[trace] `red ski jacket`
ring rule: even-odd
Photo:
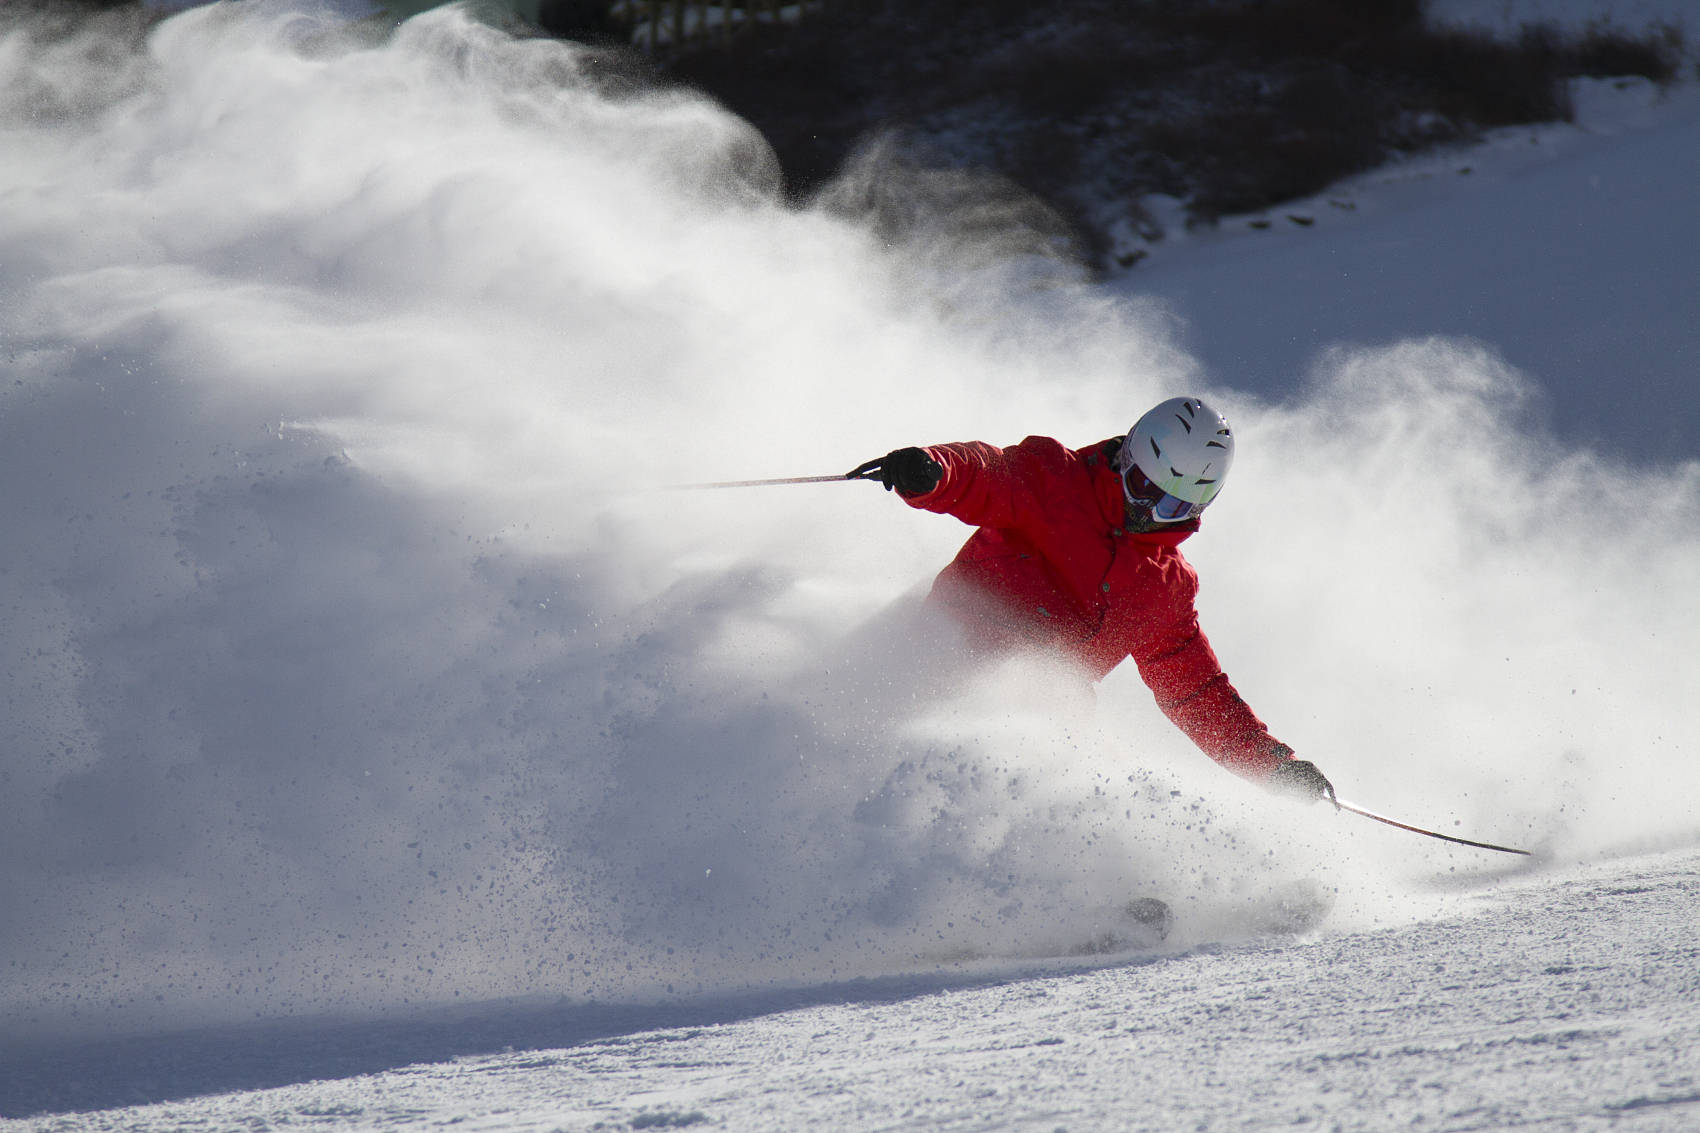
[[[926,450],[944,471],[934,491],[906,499],[912,506],[952,516],[978,528],[935,582],[931,598],[955,611],[977,648],[1032,646],[1052,649],[1074,657],[1096,682],[1130,655],[1161,710],[1212,759],[1247,778],[1262,781],[1292,750],[1275,740],[1228,680],[1199,625],[1194,604],[1199,580],[1177,546],[1199,528],[1197,519],[1146,534],[1126,530],[1123,492],[1113,463],[1122,437],[1072,451],[1051,438],[1029,437],[1009,449],[978,442],[930,445]]]

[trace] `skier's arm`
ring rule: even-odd
[[[1004,448],[978,441],[949,443],[898,450],[857,467],[848,476],[881,480],[916,508],[954,516],[970,526],[1021,529],[1043,519],[1046,507],[1037,493],[1041,484],[1052,483],[1076,470],[1083,474],[1072,453],[1052,438],[1030,436],[1017,445]],[[923,475],[908,477],[905,470],[925,470]]]
[[[1160,709],[1209,757],[1245,778],[1273,787],[1288,785],[1294,772],[1277,770],[1286,764],[1306,762],[1294,760],[1292,749],[1274,738],[1227,678],[1194,613],[1190,613],[1134,656],[1141,676],[1152,691]]]
[[[1019,452],[976,441],[903,448],[866,462],[846,474],[847,478],[877,480],[918,508],[954,516],[972,526],[1016,526],[1021,507],[1032,493],[1024,487],[1024,478],[1017,466]]]
[[[1042,509],[1033,489],[1035,455],[1021,446],[1004,448],[977,441],[933,445],[924,450],[940,467],[939,481],[931,491],[906,497],[910,506],[954,517],[973,527],[1020,528]]]

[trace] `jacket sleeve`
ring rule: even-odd
[[[1165,715],[1209,757],[1243,777],[1258,782],[1266,782],[1277,763],[1292,756],[1292,749],[1275,739],[1229,681],[1193,613],[1133,656],[1139,671]]]
[[[925,450],[943,469],[939,484],[929,493],[904,499],[913,507],[953,516],[974,527],[1018,528],[1036,505],[1030,478],[1022,467],[1021,448],[1003,448],[977,441],[929,445]]]

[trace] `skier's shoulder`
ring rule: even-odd
[[[1052,436],[1030,435],[1006,451],[1024,461],[1037,467],[1060,472],[1067,469],[1093,470],[1113,466],[1115,450],[1119,445],[1120,437],[1098,442],[1073,450]]]

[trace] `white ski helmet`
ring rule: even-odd
[[[1221,414],[1197,398],[1187,397],[1166,400],[1142,415],[1129,432],[1116,461],[1128,502],[1149,510],[1153,520],[1162,523],[1182,522],[1199,514],[1218,494],[1233,461],[1234,441],[1229,425]]]

